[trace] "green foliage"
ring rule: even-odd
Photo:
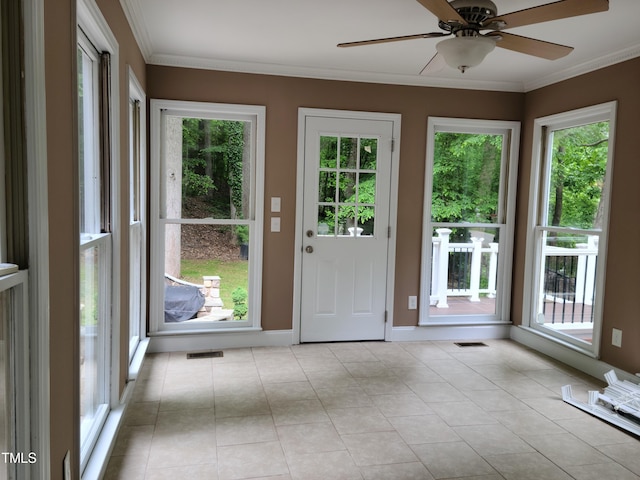
[[[332,206],[326,206],[320,214],[320,221],[328,225],[330,233],[334,231],[337,222],[339,226],[338,233],[345,234],[347,228],[355,225],[364,228],[365,234],[372,233],[375,208],[369,205],[375,205],[376,184],[375,163],[377,156],[377,138],[358,138],[321,136],[320,141],[320,161],[319,200]],[[358,148],[360,148],[360,165],[358,165]]]
[[[184,118],[182,123],[183,145],[183,160],[182,167],[183,197],[196,197],[209,196],[213,216],[220,218],[231,218],[230,205],[240,214],[232,218],[242,218],[242,203],[244,144],[244,122],[238,121]]]
[[[240,260],[198,259],[182,259],[181,264],[181,277],[185,280],[197,284],[201,284],[203,275],[217,275],[221,277],[220,296],[225,306],[224,308],[229,308],[233,304],[232,293],[238,286],[248,288],[248,262]]]
[[[232,299],[234,303],[234,318],[242,319],[246,316],[248,312],[248,308],[247,304],[248,294],[246,289],[242,287],[238,287],[232,291]]]
[[[249,242],[249,227],[246,225],[237,225],[235,228],[236,237],[239,245],[247,245]]]
[[[607,162],[609,125],[607,121],[555,131],[553,138],[553,149],[549,198],[548,225],[584,228],[599,227],[597,217],[605,175]]]
[[[492,223],[497,213],[502,149],[502,136],[440,132],[435,134],[432,203],[432,219],[437,222],[475,222]]]

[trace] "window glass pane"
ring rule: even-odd
[[[547,205],[547,218],[544,225],[582,228],[587,229],[601,229],[603,220],[602,192],[604,187],[608,150],[609,122],[600,122],[554,131],[551,158],[551,172],[549,182]]]
[[[432,259],[431,272],[430,315],[492,315],[496,313],[496,297],[498,285],[499,236],[500,228],[485,228],[481,229],[453,227],[451,228],[434,228],[432,239]]]
[[[239,121],[173,117],[165,116],[165,149],[164,214],[165,218],[184,218],[247,219],[251,218],[251,122]]]
[[[167,224],[165,230],[165,322],[170,323],[247,320],[249,314],[248,309],[249,248],[250,226],[242,224],[230,225],[180,224]]]
[[[337,168],[337,157],[338,139],[337,137],[321,136],[320,139],[320,168]]]
[[[79,151],[80,231],[86,233],[100,233],[100,202],[98,150],[98,143],[95,119],[97,115],[96,107],[97,97],[96,89],[97,82],[95,61],[83,48],[79,47],[77,52],[78,56],[78,113],[79,117],[78,126]]]
[[[131,189],[130,193],[131,201],[131,211],[130,213],[131,221],[139,221],[141,218],[140,207],[141,209],[141,200],[140,196],[141,188],[141,179],[140,124],[140,103],[136,100],[130,100],[129,107],[129,123],[130,129],[129,133],[130,157],[130,181]]]
[[[573,234],[550,232],[543,232],[542,270],[540,292],[536,319],[539,325],[587,343],[592,343],[594,317],[593,310],[597,298],[596,281],[599,237],[595,235]]]
[[[339,167],[342,169],[353,169],[357,168],[358,146],[358,139],[356,138],[340,137],[340,163]]]
[[[84,248],[81,252],[80,265],[80,333],[81,337],[80,348],[80,375],[81,397],[80,410],[82,443],[86,440],[93,422],[98,412],[99,406],[102,402],[102,396],[100,391],[101,367],[104,361],[104,353],[100,351],[100,311],[101,307],[100,302],[99,265],[99,247]]]
[[[500,174],[503,139],[503,135],[475,134],[439,132],[434,135],[434,153],[432,207],[432,220],[436,222],[452,222],[497,223],[499,200]]]

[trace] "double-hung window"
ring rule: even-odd
[[[118,90],[118,45],[104,18],[93,1],[78,2],[77,62],[79,230],[79,318],[80,346],[79,354],[80,416],[80,455],[81,471],[85,470],[113,403],[118,400],[118,384],[116,375],[119,369],[117,350],[119,343],[112,341],[118,331],[113,319],[119,318],[119,285],[118,190],[119,172],[118,163],[111,158],[118,150]]]
[[[515,195],[519,141],[519,122],[441,118],[433,117],[428,120],[427,159],[425,178],[420,325],[452,324],[505,323],[509,321],[511,254],[513,247]]]
[[[528,241],[524,317],[535,331],[589,354],[598,356],[604,290],[606,249],[616,104],[613,102],[537,119],[535,123],[532,163]]]
[[[129,290],[130,294],[129,303],[129,361],[131,362],[138,346],[145,333],[144,330],[146,315],[146,207],[146,162],[144,161],[146,149],[145,135],[146,129],[146,97],[134,74],[130,70],[129,93],[129,213]]]
[[[151,100],[151,250],[151,286],[150,331],[152,335],[174,332],[260,328],[265,107],[157,100]]]

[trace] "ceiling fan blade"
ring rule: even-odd
[[[558,59],[567,55],[573,50],[573,47],[566,46],[549,42],[503,32],[491,32],[486,36],[497,37],[496,46],[522,53],[531,55],[550,60]]]
[[[426,75],[438,72],[444,69],[446,65],[444,58],[441,54],[436,53],[429,61],[421,71],[420,70],[420,75]]]
[[[551,3],[518,11],[495,17],[487,24],[485,28],[495,28],[499,29],[512,28],[544,22],[599,12],[607,11],[609,7],[609,0],[562,0]],[[501,25],[496,27],[496,23]]]
[[[432,13],[440,20],[446,23],[450,21],[454,21],[467,26],[467,21],[449,4],[447,0],[416,0]]]
[[[360,41],[340,43],[336,46],[341,47],[350,47],[367,45],[385,43],[408,40],[426,38],[432,38],[446,36],[450,33],[436,32],[426,33],[402,36],[384,38]]]

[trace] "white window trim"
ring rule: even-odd
[[[520,132],[520,122],[436,117],[428,117],[423,216],[420,303],[419,325],[424,326],[496,324],[510,323],[510,302],[512,261],[514,240],[516,191],[519,156]],[[431,240],[433,229],[433,223],[431,219],[431,210],[433,179],[432,174],[434,162],[434,137],[436,132],[443,132],[505,135],[509,141],[509,150],[502,155],[500,188],[499,197],[504,203],[498,207],[504,212],[505,226],[503,230],[504,236],[500,241],[500,256],[501,260],[498,264],[498,291],[495,314],[474,320],[464,315],[441,317],[434,319],[429,318],[431,275]],[[508,190],[505,197],[504,190],[507,186]]]
[[[615,138],[615,128],[617,101],[605,103],[535,119],[534,124],[529,196],[529,206],[526,239],[527,244],[523,304],[523,327],[536,334],[551,340],[561,345],[594,358],[599,358],[604,297],[603,298],[606,276],[606,260],[608,237]],[[609,121],[609,137],[608,156],[605,177],[605,187],[602,193],[607,199],[607,207],[604,212],[603,223],[605,227],[603,234],[604,241],[599,241],[598,254],[598,268],[596,274],[596,287],[601,293],[600,301],[595,305],[593,333],[591,347],[584,343],[572,342],[569,337],[552,334],[547,330],[537,326],[535,320],[534,286],[539,282],[538,268],[539,262],[536,238],[542,192],[541,181],[543,177],[541,170],[546,162],[543,157],[545,136],[544,129],[558,130],[603,121]]]
[[[147,262],[147,207],[147,154],[147,141],[146,137],[147,127],[147,118],[146,95],[132,68],[128,66],[129,86],[129,100],[138,100],[140,107],[139,127],[140,131],[140,189],[139,193],[141,201],[139,222],[141,226],[141,242],[143,246],[141,254],[141,270],[145,275],[141,287],[140,293],[143,300],[147,297],[147,284],[146,280]],[[130,354],[128,379],[131,380],[136,378],[141,366],[148,344],[146,333],[147,302],[143,301],[140,306],[139,333],[137,346]],[[133,221],[131,214],[133,198],[130,199],[129,226]],[[130,192],[133,178],[130,178]]]
[[[109,354],[107,371],[109,372],[106,387],[109,393],[109,412],[104,424],[109,423],[109,417],[120,404],[119,380],[120,362],[120,342],[115,340],[120,338],[120,288],[121,271],[120,264],[121,253],[120,170],[120,96],[119,45],[95,0],[79,0],[77,7],[77,23],[98,50],[109,52],[111,56],[111,71],[110,84],[111,94],[110,103],[111,169],[111,210],[112,214],[111,277],[111,313],[108,328],[109,345],[107,347]],[[104,444],[103,437],[110,436],[115,437],[115,433],[103,428],[90,454],[81,461],[82,476],[87,478],[98,477],[97,473],[104,468],[105,451],[97,446]]]
[[[152,168],[150,172],[151,188],[150,194],[151,252],[150,258],[155,260],[150,264],[150,307],[149,336],[254,331],[261,330],[261,305],[264,199],[266,106],[227,104],[151,99],[150,104],[150,151]],[[249,308],[252,317],[246,322],[207,322],[191,323],[187,325],[165,324],[163,305],[164,267],[159,263],[164,261],[164,226],[166,222],[161,217],[161,175],[162,115],[163,111],[181,117],[239,120],[251,120],[255,130],[254,174],[252,179],[255,208],[255,218],[250,232],[251,238],[249,258],[252,266],[248,280],[250,293]],[[210,224],[224,224],[225,220],[215,220]],[[190,223],[190,219],[183,219],[180,223]],[[228,223],[238,223],[236,220]]]

